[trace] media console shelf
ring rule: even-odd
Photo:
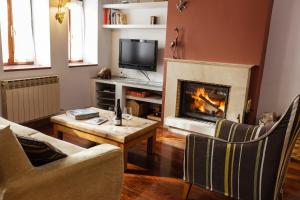
[[[126,99],[129,99],[139,101],[151,103],[162,105],[162,97],[157,95],[148,97],[138,97],[130,95],[126,95]]]
[[[111,110],[116,103],[116,99],[120,99],[121,103],[121,108],[125,108],[127,100],[134,100],[138,102],[144,102],[149,104],[149,106],[162,105],[162,94],[163,88],[162,83],[158,82],[145,81],[143,80],[127,78],[114,77],[108,80],[96,78],[92,79],[92,94],[93,106],[96,107]],[[135,90],[146,91],[151,92],[152,95],[145,97],[139,97],[127,94],[127,90]]]
[[[116,98],[115,100],[116,95],[115,90],[115,86],[111,84],[102,83],[104,84],[100,84],[96,85],[95,92],[95,97],[97,100],[97,105],[95,105],[96,107],[107,110],[112,110],[114,109]]]

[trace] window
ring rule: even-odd
[[[30,0],[25,0],[21,1],[17,0],[0,0],[1,17],[1,21],[2,39],[3,62],[10,65],[17,64],[33,64],[34,56],[33,33],[32,28],[32,24],[31,7]]]
[[[85,65],[96,65],[98,62],[98,0],[88,0],[78,1],[72,1],[72,2],[68,4],[69,12],[69,36],[68,43],[69,47],[68,50],[69,60],[70,66]]]
[[[4,65],[39,65],[46,64],[50,67],[50,34],[49,11],[49,0],[0,0],[0,13],[2,56]]]
[[[84,21],[83,4],[82,2],[76,1],[77,2],[72,2],[69,6],[69,39],[68,44],[69,42],[69,62],[83,62],[84,34]]]

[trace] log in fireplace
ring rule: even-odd
[[[229,86],[219,85],[207,83],[188,81],[184,81],[180,80],[179,83],[179,96],[178,106],[179,104],[177,115],[180,117],[189,118],[214,122],[218,119],[225,118],[226,114],[229,97],[230,88]]]

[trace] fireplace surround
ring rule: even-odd
[[[164,125],[168,128],[176,129],[186,133],[193,132],[198,132],[203,134],[214,135],[215,124],[214,121],[218,118],[224,118],[236,122],[243,121],[245,111],[246,103],[248,100],[248,91],[251,72],[251,68],[255,65],[235,64],[221,63],[176,59],[166,59],[167,66],[166,73],[164,113]],[[190,104],[203,101],[198,99],[201,99],[207,95],[214,98],[225,98],[225,105],[224,112],[220,112],[222,109],[213,105],[206,105],[206,110],[210,110],[210,114],[195,111],[187,113],[183,113],[181,107],[183,103],[181,98],[186,89],[182,85],[184,81],[191,84],[196,83],[200,86],[200,90],[195,90],[189,93],[189,95],[194,95],[194,97],[186,99],[184,101],[188,100]],[[210,86],[220,86],[219,91],[213,90],[216,88]],[[201,91],[201,85],[205,87],[206,91]],[[213,103],[208,100],[207,104]],[[195,113],[197,114],[195,118]]]

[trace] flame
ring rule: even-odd
[[[219,110],[223,111],[224,113],[225,109],[225,101],[213,100],[211,99],[205,89],[206,88],[201,87],[199,88],[197,88],[195,92],[192,95],[193,100],[194,98],[194,102],[193,107],[197,109],[201,112],[206,112],[205,105],[208,102],[206,102],[201,98],[204,98],[211,103],[217,106]]]
[[[224,113],[225,109],[225,101],[224,101],[220,102],[219,110],[220,108]]]

